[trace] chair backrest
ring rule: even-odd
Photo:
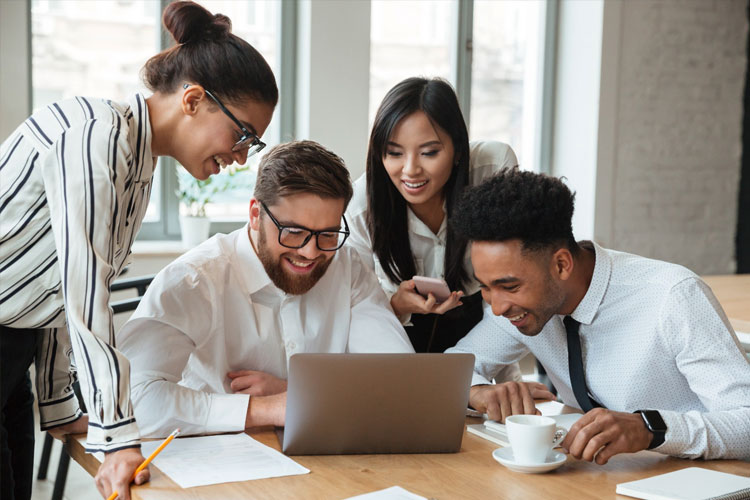
[[[112,284],[110,288],[111,292],[133,289],[137,291],[138,296],[134,298],[130,298],[111,302],[111,306],[114,314],[136,310],[141,298],[145,293],[147,288],[153,280],[154,275],[148,275],[146,276],[138,277],[119,280]]]

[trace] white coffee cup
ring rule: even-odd
[[[513,415],[504,419],[510,444],[512,448],[515,462],[526,465],[545,463],[550,451],[561,443],[567,434],[567,429],[557,426],[554,419],[538,415]]]

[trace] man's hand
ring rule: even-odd
[[[135,470],[144,460],[139,448],[129,448],[105,454],[105,458],[98,471],[95,477],[96,486],[101,495],[105,498],[109,497],[113,491],[118,491],[118,500],[130,500],[130,484],[132,476]],[[137,475],[135,479],[135,484],[139,485],[147,482],[150,478],[150,474],[147,467]]]
[[[416,287],[413,280],[406,280],[400,284],[396,293],[391,297],[391,305],[395,314],[399,317],[414,313],[425,314],[435,313],[441,315],[450,310],[462,305],[461,299],[463,295],[463,291],[454,291],[447,300],[439,304],[431,292],[426,299],[416,291]]]
[[[286,401],[286,392],[268,396],[263,396],[251,397],[248,406],[246,418],[245,428],[272,425],[280,427],[284,425],[285,421]]]
[[[78,434],[87,432],[88,426],[88,414],[84,414],[76,420],[72,422],[56,427],[47,430],[47,432],[55,438],[62,440],[67,434]]]
[[[265,372],[248,370],[228,372],[227,376],[232,379],[231,388],[235,393],[243,393],[252,396],[267,396],[286,392],[287,388],[287,381],[276,377]]]
[[[595,462],[600,465],[606,464],[611,457],[619,453],[626,453],[635,452],[647,449],[654,435],[646,427],[641,414],[616,412],[602,408],[595,408],[584,415],[573,425],[561,445],[566,450],[575,458]]]
[[[519,382],[511,381],[492,385],[479,385],[471,388],[469,401],[472,407],[479,411],[488,414],[489,418],[503,423],[508,416],[519,414],[541,414],[535,407],[534,399],[553,400],[556,398],[543,383],[532,382]]]

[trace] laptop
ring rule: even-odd
[[[279,436],[283,452],[289,455],[365,454],[388,453],[443,453],[458,452],[461,446],[475,355],[462,353],[440,354],[324,354],[300,353],[290,357],[285,427]]]

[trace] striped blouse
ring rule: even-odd
[[[111,451],[139,445],[139,434],[130,400],[128,360],[116,350],[109,287],[126,263],[134,239],[147,208],[155,162],[151,152],[151,130],[145,98],[138,93],[123,103],[77,97],[52,104],[28,117],[0,146],[0,325],[44,330],[36,358],[36,385],[42,430],[74,421],[81,413],[71,385],[77,374],[89,416],[87,451]]]

